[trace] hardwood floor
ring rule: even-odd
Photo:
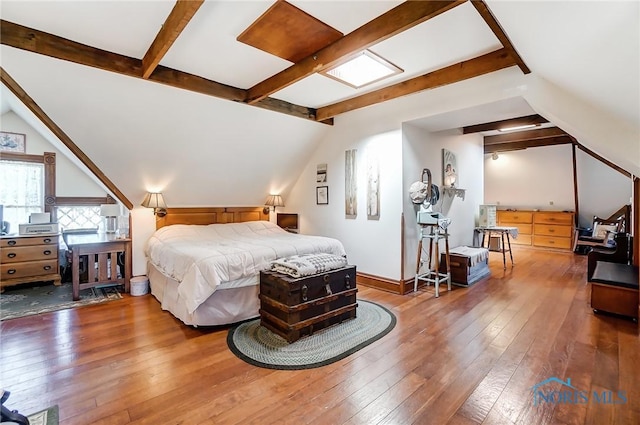
[[[515,247],[516,266],[503,271],[501,255],[491,252],[491,278],[468,288],[457,288],[435,300],[432,287],[404,297],[362,287],[358,297],[380,303],[395,312],[398,325],[389,335],[341,361],[319,369],[296,371],[278,371],[254,367],[236,358],[226,347],[227,329],[197,329],[185,326],[161,309],[153,296],[128,297],[120,301],[1,322],[1,387],[12,392],[7,406],[28,414],[58,403],[62,424],[378,424],[640,424],[640,341],[637,323],[616,317],[595,316],[589,307],[589,286],[585,283],[586,256]],[[588,400],[578,397],[574,391],[554,381],[540,388],[546,394],[557,390],[555,401],[564,396],[564,403],[534,402],[533,386],[551,377],[570,382]]]

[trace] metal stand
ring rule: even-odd
[[[414,292],[416,292],[419,280],[424,282],[428,285],[433,282],[435,288],[435,297],[439,297],[439,287],[440,283],[447,282],[448,291],[451,291],[451,279],[448,234],[447,230],[435,224],[433,225],[421,225],[417,256],[416,274],[414,281]],[[443,238],[445,242],[445,251],[446,273],[440,272],[440,260],[439,243]],[[428,259],[423,259],[423,240],[427,239],[429,246]],[[426,263],[428,266],[428,271],[420,275],[420,268]],[[431,260],[433,256],[434,245],[435,247],[435,267],[431,269]]]

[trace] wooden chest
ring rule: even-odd
[[[304,336],[310,335],[316,331],[355,317],[357,305],[356,270],[356,266],[347,267],[316,275],[297,278],[271,271],[261,271],[260,276],[260,309],[261,325],[284,338],[289,342],[293,342]]]
[[[451,280],[454,285],[463,286],[470,286],[480,280],[490,275],[490,270],[488,266],[488,258],[477,263],[472,266],[470,257],[463,255],[454,253],[450,253],[450,264]],[[445,253],[441,254],[440,267],[441,272],[446,272]]]

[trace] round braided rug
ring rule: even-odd
[[[304,337],[290,344],[283,338],[260,325],[260,319],[256,319],[242,323],[229,330],[227,342],[230,349],[236,356],[249,363],[263,368],[293,370],[314,368],[326,365],[344,358],[379,339],[391,331],[396,323],[396,318],[389,310],[373,302],[358,300],[357,317],[319,331],[309,336]]]

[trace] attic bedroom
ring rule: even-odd
[[[2,0],[0,94],[0,210],[3,222],[0,362],[3,415],[48,416],[57,423],[541,423],[640,423],[638,355],[638,217],[640,189],[640,11],[639,2],[371,1],[185,1],[27,2]],[[347,59],[372,59],[389,74],[370,77],[372,82],[343,81]],[[281,363],[256,360],[241,346],[241,331],[281,352]],[[49,257],[36,259],[47,273],[16,270],[22,255],[34,255],[36,238]],[[336,355],[322,338],[344,330],[351,345]],[[300,305],[284,307],[279,285],[304,297]],[[235,256],[223,266],[204,261],[230,251]],[[551,396],[559,390],[571,391],[580,403]],[[481,214],[490,206],[496,220],[487,227]],[[441,219],[435,225],[421,222],[419,211]],[[435,197],[414,198],[416,184]],[[315,285],[321,294],[307,296],[307,289]]]

